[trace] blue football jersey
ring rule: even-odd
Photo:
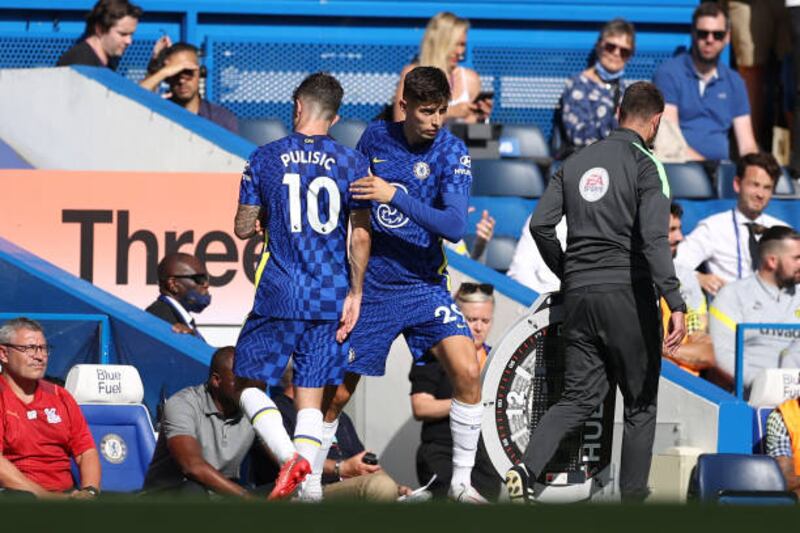
[[[350,183],[368,174],[368,160],[361,154],[336,142],[328,136],[308,136],[294,133],[282,139],[258,148],[250,157],[242,176],[239,204],[261,206],[265,213],[266,244],[256,275],[256,292],[253,312],[263,317],[287,318],[309,320],[337,320],[349,288],[349,269],[346,247],[349,211],[369,207],[370,203],[353,200],[349,191]]]
[[[372,173],[403,190],[414,199],[427,205],[442,209],[442,193],[454,193],[469,196],[472,178],[470,158],[465,144],[446,129],[440,130],[434,141],[419,148],[409,146],[404,136],[401,123],[373,122],[364,132],[356,148],[368,157]],[[441,238],[420,226],[397,209],[387,204],[372,203],[372,247],[365,283],[368,287],[379,289],[419,282],[440,283],[446,274],[446,261]]]

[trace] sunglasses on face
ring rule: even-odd
[[[631,57],[633,52],[631,48],[623,47],[610,42],[604,42],[601,46],[606,53],[613,54],[618,50],[620,56],[623,60],[627,60]]]
[[[494,291],[494,286],[490,284],[485,283],[481,283],[464,282],[460,286],[458,293],[466,295],[467,294],[472,294],[476,292],[480,292],[488,296],[492,295]]]
[[[706,40],[710,35],[714,37],[712,38],[717,41],[723,41],[727,33],[726,31],[712,31],[695,29],[695,34],[699,40]]]
[[[204,285],[209,282],[209,278],[208,274],[197,273],[197,274],[182,275],[178,275],[170,276],[171,277],[179,279],[191,279],[195,284],[200,285]]]

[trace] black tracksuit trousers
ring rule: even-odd
[[[656,425],[656,406],[661,360],[661,336],[660,313],[655,291],[651,283],[637,283],[633,285],[611,284],[582,287],[566,291],[564,301],[565,315],[562,329],[565,342],[565,378],[563,396],[547,412],[534,431],[524,457],[524,462],[533,476],[538,478],[565,436],[580,427],[603,401],[611,387],[619,386],[624,398],[624,431],[620,472],[620,490],[624,500],[641,501],[649,492],[647,487]]]

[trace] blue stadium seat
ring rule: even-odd
[[[715,197],[715,193],[708,175],[703,165],[693,162],[677,163],[664,165],[673,198],[694,199],[706,199]]]
[[[361,136],[368,125],[366,122],[358,120],[341,120],[333,125],[329,131],[330,136],[342,144],[351,148],[355,148]]]
[[[719,501],[721,497],[725,497],[725,503],[735,503],[739,497],[748,501],[762,500],[766,503],[782,503],[791,493],[786,493],[786,484],[780,469],[774,458],[763,455],[721,454],[700,454],[692,480],[696,490],[696,495],[700,501],[714,502]]]
[[[724,162],[719,165],[716,175],[716,183],[717,193],[720,198],[736,198],[737,196],[733,186],[733,182],[736,175],[736,165],[731,162]],[[782,173],[776,185],[774,194],[777,196],[785,196],[792,197],[797,195],[794,183],[786,168],[782,166]]]
[[[263,119],[253,119],[239,120],[239,131],[241,136],[259,146],[275,141],[286,136],[288,132],[282,121],[278,119],[269,118]]]
[[[146,472],[155,449],[156,441],[150,417],[146,407],[142,404],[143,386],[136,367],[123,365],[75,365],[66,377],[66,387],[78,402],[91,431],[100,456],[102,472],[101,489],[107,492],[132,492],[142,489]]]
[[[505,273],[508,269],[513,258],[517,242],[517,238],[499,236],[495,236],[488,242],[485,254],[485,263],[488,267],[500,272]]]
[[[545,186],[540,170],[536,165],[530,162],[517,160],[477,160],[472,162],[472,173],[473,177],[472,190],[472,195],[479,196],[511,196],[529,198],[537,198],[543,194]]]
[[[536,125],[514,125],[506,124],[503,127],[500,139],[500,152],[502,156],[515,157],[530,158],[538,160],[549,160],[551,156],[548,144],[541,130]]]

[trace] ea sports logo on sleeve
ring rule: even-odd
[[[586,171],[579,180],[579,191],[582,198],[588,202],[595,202],[602,198],[606,193],[609,187],[609,175],[606,169],[602,167],[595,167]]]

